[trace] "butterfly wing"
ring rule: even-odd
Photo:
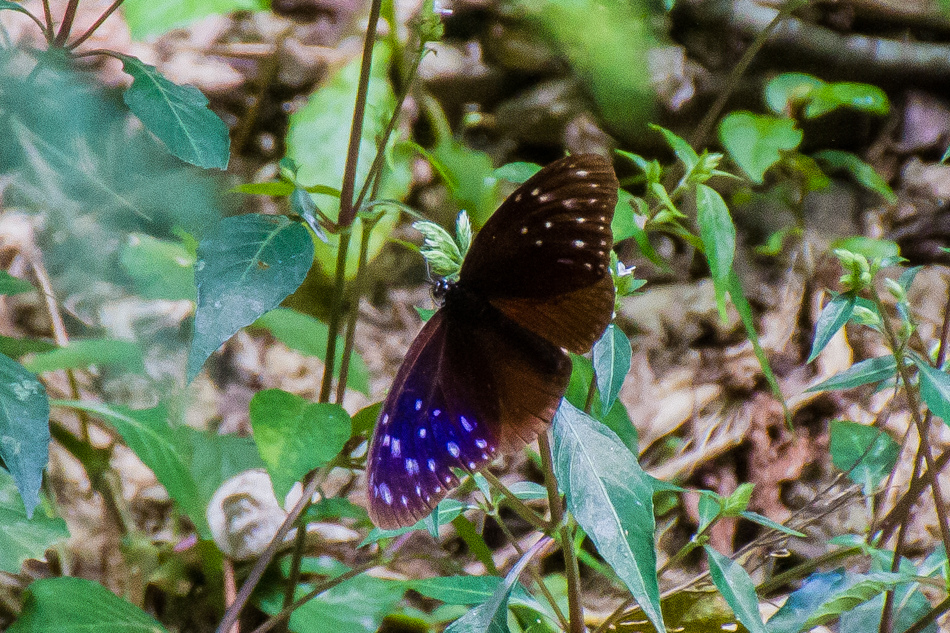
[[[510,323],[506,326],[474,319],[468,314],[452,314],[448,305],[432,317],[413,343],[384,404],[369,451],[367,466],[370,516],[376,525],[388,529],[411,525],[428,514],[459,481],[452,468],[473,472],[485,466],[500,452],[513,452],[534,439],[550,423],[570,376],[570,360],[562,350]]]
[[[578,353],[586,352],[607,327],[613,311],[614,291],[609,269],[612,240],[611,223],[618,196],[618,182],[609,160],[596,155],[577,155],[564,158],[547,166],[517,189],[497,210],[474,239],[460,272],[459,283],[478,294],[512,320],[557,345]]]

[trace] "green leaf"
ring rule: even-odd
[[[281,197],[290,196],[295,189],[294,183],[285,181],[278,181],[274,182],[246,183],[231,188],[228,192],[277,197]]]
[[[312,403],[299,396],[277,389],[270,389],[257,392],[250,402],[250,419],[259,453],[266,464],[278,499],[284,498],[294,484],[315,468],[325,465],[337,455],[351,435],[351,422],[349,416],[339,405]]]
[[[13,575],[20,573],[23,562],[29,558],[43,559],[46,549],[68,538],[70,534],[65,521],[45,511],[45,499],[40,512],[36,512],[29,518],[12,476],[0,467],[0,524],[3,528],[0,532],[0,571]]]
[[[132,279],[139,294],[148,299],[187,300],[196,301],[196,293],[194,267],[196,256],[183,243],[160,240],[147,234],[131,233],[120,254],[120,266]]]
[[[132,112],[141,120],[145,127],[163,142],[172,154],[184,161],[203,168],[226,169],[229,161],[230,138],[227,126],[208,106],[208,99],[195,87],[177,85],[167,79],[153,66],[147,65],[134,57],[112,53],[123,61],[124,71],[133,77],[133,82],[123,95],[124,100]]]
[[[380,627],[384,618],[395,610],[406,589],[406,582],[387,580],[362,574],[339,584],[313,598],[294,611],[290,618],[289,629],[295,633],[375,633]],[[283,592],[273,590],[260,604],[261,608],[271,616],[282,609]],[[302,583],[297,589],[296,599],[313,587]]]
[[[632,352],[631,345],[625,333],[613,324],[610,324],[593,348],[593,364],[601,399],[601,407],[602,415],[606,415],[616,400],[625,378],[630,369]]]
[[[914,576],[899,573],[876,572],[862,575],[858,574],[853,575],[854,584],[831,595],[826,597],[822,605],[810,615],[802,626],[802,630],[808,630],[831,621],[845,613],[874,598],[887,590],[912,581]]]
[[[27,9],[20,4],[16,2],[12,2],[11,0],[0,0],[0,10],[8,9],[20,12],[26,15],[32,15]]]
[[[802,141],[803,133],[795,127],[795,123],[792,119],[742,112],[734,112],[724,117],[719,127],[719,138],[731,157],[753,182],[761,184],[766,171],[781,159],[782,152],[796,149]]]
[[[786,420],[790,425],[790,415],[777,379],[770,365],[764,350],[761,345],[758,333],[755,328],[755,321],[750,304],[745,296],[739,276],[733,271],[730,276],[730,284],[729,291],[732,302],[742,321],[748,340],[752,343],[754,352],[774,396],[782,405]]]
[[[539,550],[544,545],[544,541],[540,540],[526,552],[507,574],[502,582],[497,586],[489,599],[473,609],[446,628],[444,633],[509,633],[507,621],[509,600],[521,574]]]
[[[251,214],[223,219],[198,246],[198,262],[195,266],[198,298],[195,320],[195,331],[188,362],[187,380],[193,379],[209,356],[238,330],[252,323],[263,314],[274,308],[302,283],[313,261],[313,243],[306,228],[284,217]]]
[[[845,293],[834,296],[823,308],[816,325],[812,349],[806,362],[810,363],[818,356],[830,340],[850,319],[856,304],[856,296],[852,293]]]
[[[625,583],[658,631],[665,631],[660,606],[654,540],[653,489],[634,456],[613,432],[563,400],[553,421],[555,471],[560,486],[566,495],[568,509],[595,545],[599,553]]]
[[[126,0],[121,7],[134,39],[144,39],[150,35],[160,35],[173,29],[187,26],[209,15],[230,13],[237,11],[266,11],[269,4],[264,0],[164,0],[157,2],[146,0]]]
[[[111,424],[122,437],[126,444],[153,473],[182,511],[190,517],[202,538],[211,538],[205,517],[205,505],[189,469],[189,461],[180,449],[167,422],[167,414],[163,407],[145,410],[131,410],[124,407],[88,402],[55,401],[55,405],[86,411]]]
[[[310,191],[311,185],[338,186],[342,183],[352,118],[358,84],[361,60],[359,55],[326,81],[321,88],[311,95],[304,106],[291,115],[286,140],[287,156],[299,164],[298,181]],[[374,48],[362,137],[360,141],[356,177],[357,186],[364,182],[377,150],[377,146],[396,104],[395,96],[388,80],[391,53],[385,44],[377,44]],[[398,200],[405,197],[411,183],[410,161],[412,153],[406,146],[391,143],[387,150],[389,155],[384,165],[378,197]],[[389,212],[377,223],[371,235],[368,250],[368,261],[372,261],[386,242],[398,219],[398,213]],[[340,235],[330,234],[327,243],[315,243],[315,257],[321,269],[330,276],[335,269]],[[355,276],[359,259],[362,219],[357,218],[353,225],[347,255],[345,274],[349,280]],[[339,194],[314,193],[315,204],[330,218],[338,220]]]
[[[715,190],[703,184],[696,184],[697,219],[703,244],[715,287],[718,307],[721,319],[726,322],[725,296],[728,290],[730,275],[735,252],[736,230],[725,202]]]
[[[813,91],[826,84],[822,80],[810,75],[799,73],[783,73],[770,80],[765,89],[765,96],[768,107],[776,114],[791,117],[796,113],[797,105],[808,102]]]
[[[824,150],[813,155],[815,159],[826,164],[830,170],[845,170],[851,174],[859,184],[872,191],[879,194],[888,204],[893,204],[897,201],[897,197],[884,179],[875,171],[873,167],[860,159],[852,153],[836,150]]]
[[[279,307],[265,313],[254,322],[253,326],[266,329],[278,340],[288,347],[303,354],[316,357],[325,362],[326,358],[326,347],[329,331],[327,325],[315,318],[292,309]],[[369,370],[361,356],[353,350],[348,371],[348,386],[365,394],[369,394]],[[337,336],[336,344],[337,354],[334,376],[338,376],[345,342],[343,336]]]
[[[21,615],[8,630],[9,633],[72,633],[82,631],[96,631],[100,633],[159,633],[167,631],[159,622],[131,603],[117,596],[101,585],[93,581],[71,577],[61,577],[37,580],[28,587]]]
[[[0,295],[14,295],[27,292],[34,290],[33,285],[27,281],[13,276],[6,271],[0,270]]]
[[[47,464],[50,438],[49,423],[49,404],[44,386],[36,377],[22,366],[6,356],[0,354],[0,456],[13,478],[22,498],[27,517],[32,518],[34,510],[38,504],[43,471]]]
[[[615,243],[633,237],[638,228],[631,205],[635,204],[633,195],[623,189],[618,189],[618,199],[611,225],[613,237]]]
[[[885,432],[875,427],[842,420],[832,420],[830,430],[830,451],[834,465],[840,470],[847,473],[848,478],[855,483],[861,485],[866,495],[870,495],[874,490],[891,472],[896,463],[900,450],[899,445]]]
[[[687,173],[691,172],[699,163],[699,156],[689,143],[671,131],[651,123],[650,128],[661,133],[669,146],[672,148],[677,157],[684,166]]]
[[[744,518],[767,528],[800,538],[807,538],[807,534],[794,530],[776,522],[764,516],[754,512],[748,511],[743,511],[738,515]]]
[[[541,166],[535,163],[525,162],[512,162],[504,165],[494,170],[493,174],[496,179],[500,180],[504,180],[518,184],[522,184],[539,171],[541,170]]]
[[[896,374],[896,362],[893,356],[888,355],[864,360],[854,364],[846,370],[835,375],[807,389],[808,392],[838,390],[849,389],[867,384],[876,383],[894,378]]]
[[[638,434],[623,403],[617,400],[606,415],[600,415],[602,408],[599,403],[600,393],[595,390],[591,409],[594,418],[600,421],[616,434],[634,455],[638,455]],[[582,409],[586,404],[588,391],[594,378],[593,366],[590,360],[581,356],[572,354],[572,372],[567,392],[565,396],[568,401],[578,409]]]
[[[841,569],[831,571],[814,573],[805,578],[800,587],[790,595],[781,608],[768,620],[768,626],[771,633],[798,633],[803,630],[805,622],[811,614],[821,607],[825,600],[839,590],[848,586],[854,582],[851,575]]]
[[[877,239],[864,236],[852,236],[835,240],[831,244],[831,250],[842,249],[863,255],[869,260],[895,257],[899,255],[899,247],[895,242],[885,239]]]
[[[502,581],[501,577],[493,576],[448,576],[416,580],[409,582],[408,587],[424,596],[447,604],[458,605],[477,605],[489,599]]]
[[[51,340],[42,339],[22,338],[9,337],[0,335],[0,353],[15,359],[29,353],[47,352],[58,348],[57,344]]]
[[[889,102],[885,92],[879,88],[868,84],[849,82],[837,82],[819,86],[812,90],[809,96],[809,101],[804,111],[805,118],[815,118],[842,107],[874,114],[885,115],[889,112]]]
[[[943,419],[946,424],[950,425],[950,376],[946,373],[933,367],[926,361],[915,356],[911,357],[919,371],[921,395],[928,408],[937,416]]]
[[[114,366],[134,373],[144,373],[142,350],[136,343],[109,339],[89,339],[85,340],[72,340],[64,347],[35,354],[24,362],[24,366],[31,371],[38,374],[46,372],[67,369],[86,368],[90,366]]]
[[[703,547],[706,552],[710,574],[714,583],[723,597],[732,609],[738,620],[752,633],[769,633],[761,618],[758,599],[753,582],[746,571],[739,564],[707,545]]]

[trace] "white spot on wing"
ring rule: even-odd
[[[379,493],[382,499],[387,505],[391,505],[393,500],[392,494],[387,484],[382,482],[379,486]]]
[[[423,428],[420,428],[418,432],[418,436],[421,438],[425,438],[427,433],[427,432],[426,428],[422,427]]]
[[[585,246],[585,242],[582,240],[574,240],[572,243],[573,246],[577,248],[581,248]]]
[[[574,173],[579,177],[585,177],[590,173],[586,170],[578,170]]]
[[[415,459],[405,459],[405,469],[409,475],[414,475],[418,474],[419,470],[418,463]]]
[[[423,403],[421,399],[417,399],[414,406],[416,411],[417,411],[421,410]]]
[[[436,463],[434,459],[428,459],[427,462],[428,469],[432,472],[436,472]]]
[[[474,461],[470,461],[468,465],[469,465],[469,468],[474,470],[476,468],[476,464]]]
[[[454,442],[448,442],[446,446],[447,449],[452,456],[457,458],[460,454],[460,450],[458,445]]]
[[[540,192],[541,191],[540,188],[536,188],[531,191],[531,195],[533,196],[537,196]]]
[[[529,227],[525,226],[521,228],[520,233],[523,235],[528,233],[528,228]]]
[[[400,457],[401,453],[401,444],[399,439],[393,439],[391,447],[391,453],[392,457],[396,458]]]
[[[390,435],[384,435],[382,443],[383,447],[388,447],[390,444],[392,439]]]
[[[381,424],[384,425],[388,424],[389,420],[389,414],[387,413],[382,416],[381,420]]]
[[[470,432],[474,429],[474,425],[467,420],[465,416],[460,416],[460,422],[465,431]]]
[[[547,220],[544,224],[544,227],[550,229],[552,226],[552,222],[548,221]]]

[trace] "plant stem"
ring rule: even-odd
[[[783,21],[794,11],[808,3],[809,0],[788,0],[770,23],[755,38],[731,72],[725,88],[719,95],[689,140],[691,146],[696,147],[705,144],[707,138],[726,103],[754,58],[777,27]]]
[[[367,30],[365,36],[361,68],[355,103],[340,199],[340,208],[338,216],[338,223],[340,230],[333,299],[328,327],[327,351],[319,402],[329,402],[335,364],[336,346],[336,338],[339,332],[345,283],[346,258],[351,234],[351,226],[355,216],[355,209],[353,205],[353,195],[367,99],[373,49],[382,0],[372,0]]]
[[[334,287],[330,318],[328,324],[327,350],[319,400],[322,403],[329,402],[335,363],[336,341],[340,325],[345,284],[345,273],[348,248],[352,231],[352,226],[339,226],[338,241],[338,247]]]
[[[542,531],[547,527],[547,523],[540,517],[520,499],[511,492],[494,474],[487,470],[485,470],[481,473],[492,486],[502,493],[511,504],[511,509],[523,519],[536,529]]]
[[[553,454],[548,432],[540,433],[538,439],[551,515],[551,527],[558,530],[560,536],[559,540],[565,563],[565,573],[568,584],[568,598],[570,629],[570,633],[584,633],[583,611],[580,588],[579,568],[572,537],[573,529],[569,524],[560,525],[564,518],[565,511],[559,491],[553,465]]]
[[[338,404],[342,404],[347,383],[349,366],[355,341],[355,333],[359,312],[359,304],[365,283],[370,235],[378,222],[382,218],[382,214],[377,214],[370,218],[361,217],[361,240],[357,273],[354,285],[346,330],[345,343],[337,385],[335,400]]]
[[[108,7],[103,13],[86,31],[86,32],[73,42],[66,47],[68,50],[72,50],[76,48],[94,34],[94,33],[111,14],[117,10],[124,0],[114,0],[113,4]]]
[[[917,391],[911,387],[912,384],[908,370],[903,361],[903,350],[884,305],[875,287],[871,285],[869,290],[881,316],[882,322],[888,342],[897,360],[897,370],[905,386],[910,412],[918,431],[925,460],[927,464],[931,490],[933,495],[943,543],[946,550],[950,552],[950,527],[948,523],[943,495],[940,486],[934,459],[928,441],[928,428],[920,414],[921,404],[919,400]]]
[[[63,17],[59,30],[52,44],[53,46],[62,47],[68,37],[77,12],[79,0],[69,0],[66,8]]]

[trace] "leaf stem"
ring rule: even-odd
[[[705,144],[707,138],[728,100],[738,85],[741,78],[754,58],[759,52],[776,28],[793,12],[802,6],[808,4],[809,0],[787,0],[771,22],[758,34],[734,67],[730,75],[725,88],[719,95],[689,140],[690,144],[694,147]]]
[[[114,13],[125,0],[114,0],[113,4],[109,6],[97,20],[76,40],[67,46],[66,45],[67,50],[72,50],[76,48],[93,35],[96,30],[102,25],[104,21]]]
[[[342,404],[348,379],[348,372],[355,341],[355,333],[359,312],[359,305],[365,283],[366,272],[370,237],[373,230],[382,217],[381,213],[371,218],[361,217],[361,238],[358,267],[346,327],[345,341],[335,396],[335,400],[338,404]]]
[[[63,18],[56,36],[52,43],[53,46],[62,47],[68,37],[75,18],[79,2],[79,0],[69,0],[66,8],[64,12]]]
[[[537,530],[542,531],[548,527],[547,523],[535,512],[505,486],[494,474],[487,470],[480,472],[491,485],[495,488],[510,502],[512,510]]]

